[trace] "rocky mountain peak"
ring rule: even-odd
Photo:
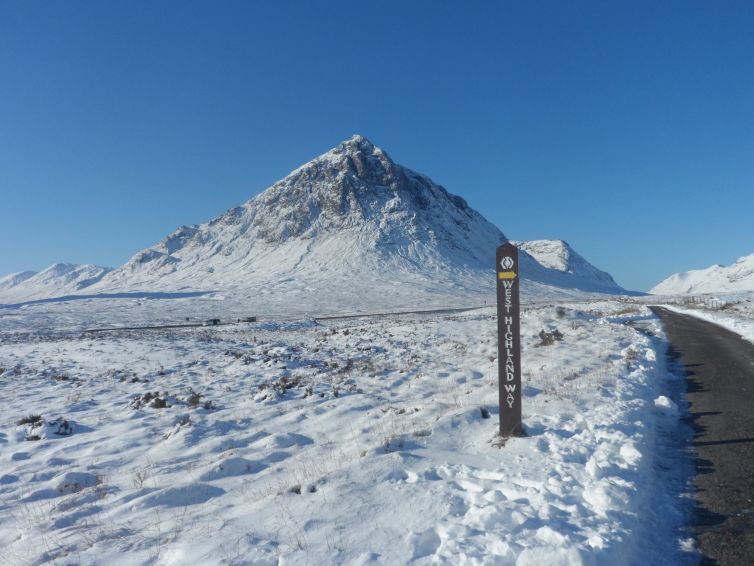
[[[365,137],[359,134],[355,134],[350,138],[340,143],[333,151],[340,151],[346,153],[355,153],[360,152],[369,154],[376,150],[382,152],[381,148],[378,148],[369,140]]]
[[[444,227],[448,222],[461,229],[470,222],[484,221],[478,214],[471,210],[462,198],[449,194],[445,189],[424,176],[395,163],[386,152],[362,136],[356,135],[297,169],[267,190],[244,205],[250,211],[255,211],[254,225],[259,229],[258,235],[270,243],[358,228],[373,235],[373,240],[394,241],[394,232],[403,231],[407,235],[430,238],[447,232]],[[260,213],[261,209],[272,216],[268,222]],[[446,234],[451,240],[456,235]]]
[[[358,134],[342,142],[332,149],[295,170],[291,174],[275,185],[283,184],[287,181],[295,182],[299,180],[308,181],[320,179],[331,183],[348,184],[358,180],[368,185],[392,186],[402,174],[402,168],[396,165],[385,151],[375,145],[366,138]]]

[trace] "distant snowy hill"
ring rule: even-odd
[[[712,293],[747,291],[754,291],[754,254],[739,258],[734,264],[727,266],[715,265],[705,269],[688,271],[672,275],[650,290],[650,294],[679,294]]]
[[[495,247],[507,240],[501,231],[465,202],[428,178],[392,161],[387,153],[358,134],[297,169],[254,198],[207,223],[181,227],[154,246],[140,252],[87,289],[87,293],[211,291],[217,293],[247,294],[250,300],[272,304],[276,302],[310,304],[321,300],[338,308],[365,303],[388,306],[457,303],[459,298],[476,305],[490,298],[494,290],[494,259]],[[530,294],[599,292],[622,293],[610,276],[592,266],[562,242],[534,242],[523,244],[522,266],[525,290]]]
[[[77,293],[96,283],[112,269],[88,264],[81,265],[66,263],[55,263],[41,272],[27,271],[8,275],[0,278],[0,302],[18,302]]]
[[[566,242],[562,240],[532,240],[530,241],[512,241],[519,249],[526,252],[543,267],[560,273],[566,277],[551,283],[560,286],[571,285],[580,289],[597,290],[608,293],[620,293],[625,292],[614,280],[611,275],[596,268],[579,254]],[[540,276],[544,281],[546,276]]]
[[[16,287],[21,284],[25,281],[37,274],[37,272],[33,271],[23,271],[25,272],[12,273],[6,276],[0,277],[0,291],[2,291]]]

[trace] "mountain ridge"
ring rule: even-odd
[[[55,295],[73,294],[88,288],[101,280],[112,268],[104,267],[92,264],[76,264],[59,262],[51,265],[39,272],[27,271],[10,274],[0,278],[0,301],[27,300],[46,298]]]
[[[663,280],[650,290],[651,294],[663,295],[747,291],[754,291],[754,254],[739,257],[733,264],[726,266],[716,264],[707,268],[676,273]]]
[[[527,241],[510,241],[521,250],[532,256],[537,263],[546,268],[570,275],[577,279],[590,282],[608,292],[625,291],[615,281],[610,274],[597,268],[580,255],[565,240],[531,240]]]
[[[466,201],[425,176],[393,161],[387,153],[364,137],[356,135],[301,166],[249,200],[204,223],[181,226],[154,245],[134,254],[126,263],[103,274],[86,286],[86,294],[140,291],[239,291],[255,299],[279,300],[282,295],[303,303],[320,293],[344,306],[372,295],[410,305],[414,297],[431,296],[442,302],[461,298],[480,303],[494,293],[494,248],[507,240],[503,232],[470,207]],[[624,293],[609,275],[593,267],[566,244],[540,241],[527,249],[535,255],[548,247],[551,258],[559,256],[567,269],[548,268],[523,249],[521,263],[525,285],[542,292],[553,286],[566,291]]]

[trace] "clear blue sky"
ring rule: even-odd
[[[513,239],[561,238],[628,288],[646,289],[673,272],[728,262],[754,251],[754,1],[598,2],[404,2],[214,2],[0,1],[0,273],[42,268],[56,261],[117,265],[181,225],[205,221],[260,192],[292,169],[358,132],[368,137],[399,162],[424,173],[465,199]]]

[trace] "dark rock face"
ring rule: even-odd
[[[388,154],[361,136],[354,136],[334,149],[297,170],[252,201],[250,205],[258,209],[254,224],[260,237],[269,243],[277,243],[289,238],[310,237],[325,232],[333,232],[360,225],[379,232],[377,244],[392,243],[401,232],[426,241],[445,242],[453,248],[458,248],[458,237],[468,233],[470,224],[483,223],[499,242],[505,241],[503,234],[469,207],[463,198],[452,195],[426,177],[396,164]],[[260,210],[275,217],[276,222],[267,222],[262,217]]]

